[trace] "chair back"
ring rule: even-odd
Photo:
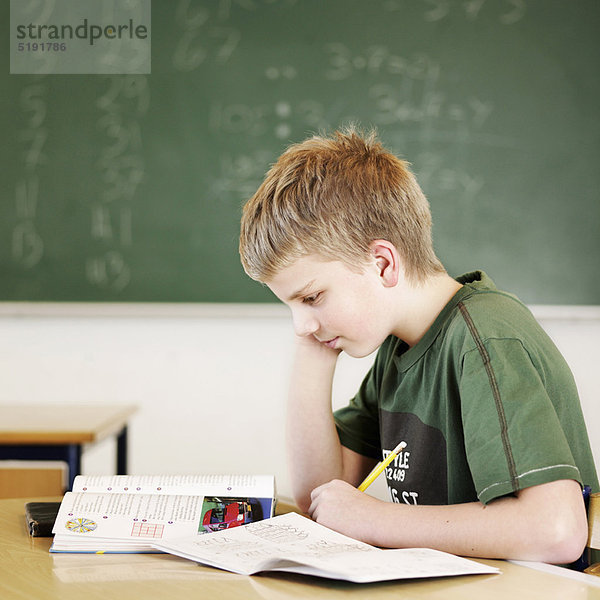
[[[595,560],[598,560],[598,557],[600,549],[600,493],[596,493],[594,494],[590,494],[587,508],[588,512],[588,539],[587,546],[591,555],[597,554]],[[595,563],[586,568],[584,572],[600,576],[600,563]]]

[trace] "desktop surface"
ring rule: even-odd
[[[138,409],[134,405],[66,404],[8,405],[0,404],[0,444],[76,444],[96,442],[121,430],[131,415]]]
[[[96,555],[76,554],[49,554],[51,538],[31,538],[26,529],[24,503],[33,499],[9,499],[0,502],[0,597],[8,599],[65,600],[124,599],[141,598],[145,600],[191,598],[289,600],[297,598],[338,599],[352,597],[374,600],[391,598],[485,600],[516,598],[576,600],[600,598],[600,588],[583,582],[501,561],[481,561],[501,568],[501,574],[453,577],[434,579],[398,581],[361,585],[291,574],[264,574],[248,577],[201,566],[193,562],[169,555],[113,554]],[[287,508],[282,502],[278,511],[285,512]],[[61,498],[34,499],[56,501]]]

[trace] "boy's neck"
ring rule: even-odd
[[[398,288],[398,292],[401,296],[401,301],[397,304],[400,313],[392,333],[401,339],[411,347],[417,344],[429,329],[445,306],[463,285],[445,273],[430,277],[422,283],[416,285],[406,284]]]

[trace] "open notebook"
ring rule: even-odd
[[[411,578],[421,578],[476,574],[497,573],[498,569],[481,563],[434,550],[424,548],[383,550],[358,541],[328,529],[296,513],[289,513],[230,530],[199,537],[193,536],[154,543],[155,548],[207,565],[241,574],[249,575],[264,571],[283,571],[343,580],[360,583]]]

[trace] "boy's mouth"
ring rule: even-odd
[[[331,349],[334,349],[339,338],[339,336],[338,336],[328,340],[324,340],[320,342]]]

